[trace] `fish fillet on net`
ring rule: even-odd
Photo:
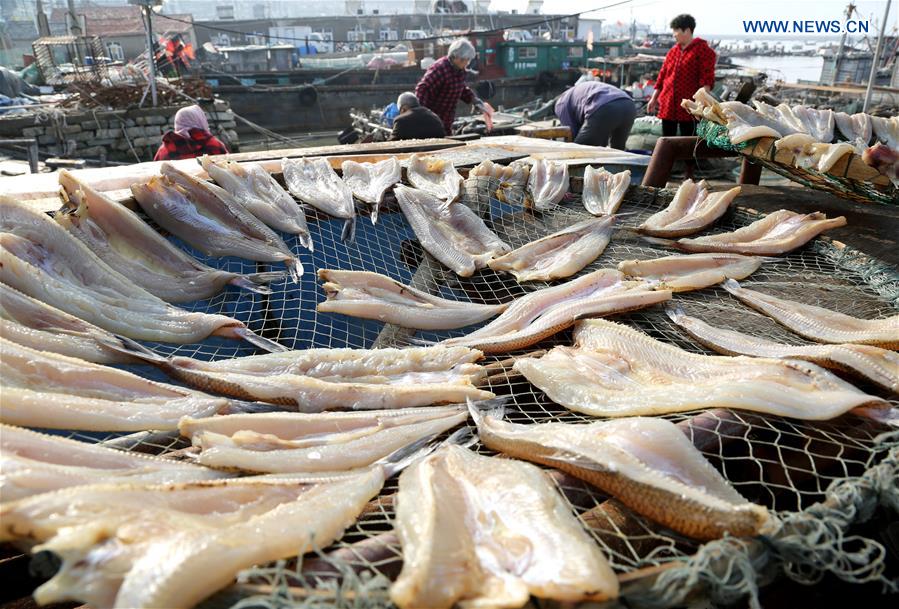
[[[698,318],[687,315],[680,307],[667,307],[666,312],[673,322],[701,344],[725,355],[743,355],[770,358],[794,358],[812,362],[826,368],[844,371],[868,380],[895,393],[899,393],[899,353],[873,346],[847,343],[816,345],[795,345],[785,344],[723,328],[714,327]]]
[[[557,162],[549,160],[537,159],[532,164],[528,181],[528,190],[530,194],[530,202],[532,207],[537,210],[545,210],[560,203],[569,190],[569,174],[568,165],[563,162]]]
[[[32,551],[50,551],[62,561],[56,574],[33,593],[38,604],[68,601],[81,601],[95,608],[151,608],[188,609],[231,582],[244,569],[327,547],[352,525],[370,500],[379,493],[389,472],[380,465],[358,473],[312,478],[247,478],[178,483],[166,485],[102,484],[73,487],[0,505],[0,540],[39,544]]]
[[[494,233],[475,212],[459,202],[446,203],[430,193],[398,184],[394,191],[401,209],[423,248],[438,260],[461,277],[470,277],[477,270],[486,266],[490,258],[507,253],[511,248]]]
[[[307,158],[290,159],[284,158],[282,162],[283,177],[290,193],[302,201],[329,215],[346,221],[341,238],[351,242],[354,236],[356,213],[352,190],[336,173],[326,158],[305,159]]]
[[[130,355],[131,347],[125,345],[121,338],[101,328],[19,292],[6,284],[0,283],[0,336],[8,340],[36,350],[47,351],[102,364],[121,363],[134,363],[140,359],[138,354]]]
[[[737,144],[761,137],[772,137],[777,139],[801,131],[797,128],[792,126],[767,114],[758,111],[740,102],[722,102],[720,106],[721,112],[725,119],[729,138],[732,144]]]
[[[30,427],[100,431],[174,430],[182,416],[207,417],[230,405],[231,400],[214,397],[180,387],[147,380],[126,371],[57,354],[32,349],[0,338],[2,353],[0,360],[0,379],[2,383],[2,405],[0,419],[3,423]]]
[[[631,172],[627,170],[616,173],[611,173],[602,167],[596,168],[588,165],[584,171],[582,197],[583,205],[591,214],[599,216],[615,214],[623,201],[630,184]]]
[[[0,424],[0,502],[4,503],[38,494],[69,487],[88,484],[129,482],[147,484],[167,484],[227,477],[225,473],[190,463],[134,452],[122,451],[96,444],[36,432],[18,427]]]
[[[838,130],[854,147],[859,154],[863,153],[871,139],[873,131],[872,118],[868,113],[861,112],[850,115],[844,112],[834,112],[835,124]]]
[[[456,446],[444,449],[413,464],[400,476],[395,528],[405,555],[402,571],[390,590],[391,600],[401,609],[449,609],[458,603],[462,607],[518,608],[524,606],[531,596],[569,603],[612,599],[618,596],[618,580],[595,541],[588,535],[545,471],[525,462],[483,456]]]
[[[899,116],[885,117],[879,117],[871,116],[872,129],[876,139],[894,150],[899,150]]]
[[[661,288],[677,292],[696,290],[715,285],[729,278],[742,279],[756,271],[763,262],[762,258],[737,254],[717,253],[677,255],[645,260],[628,260],[620,262],[617,269],[627,276],[651,282],[657,282]]]
[[[850,343],[877,346],[888,349],[899,349],[899,315],[878,319],[861,319],[821,307],[780,298],[771,295],[741,287],[736,281],[728,280],[723,284],[723,288],[745,304],[759,311],[799,335],[820,343]]]
[[[304,211],[284,188],[259,163],[240,163],[220,160],[204,155],[201,159],[201,164],[211,178],[231,195],[233,201],[241,205],[250,213],[271,228],[298,236],[302,247],[312,250],[312,243]]]
[[[345,471],[369,466],[397,450],[449,430],[468,419],[468,413],[462,406],[453,406],[352,413],[322,413],[314,414],[280,413],[236,414],[203,419],[183,418],[179,425],[182,435],[191,439],[193,445],[199,448],[198,463],[212,467],[263,473],[324,472]]]
[[[200,389],[223,394],[242,399],[263,401],[293,407],[302,412],[311,413],[331,409],[365,410],[415,407],[435,404],[464,402],[468,398],[475,400],[489,399],[494,395],[473,385],[486,375],[482,366],[472,363],[483,358],[482,352],[464,347],[449,348],[435,346],[399,349],[393,348],[371,349],[309,349],[268,355],[240,357],[209,362],[182,357],[171,358],[164,368],[172,376]]]
[[[473,407],[479,438],[485,446],[517,458],[531,461],[559,469],[591,483],[640,514],[668,528],[695,539],[710,540],[725,536],[754,536],[771,526],[772,520],[767,510],[744,499],[692,444],[676,425],[664,419],[648,417],[633,417],[581,425],[554,423],[524,425],[510,423],[491,413],[480,413]]]
[[[598,258],[603,252],[611,239],[615,216],[606,216],[598,218],[592,218],[572,225],[552,234],[527,244],[502,256],[489,260],[488,265],[492,270],[509,272],[515,276],[518,282],[533,281],[549,281],[562,278],[570,277]]]
[[[413,288],[384,275],[365,271],[346,271],[321,269],[318,273],[320,279],[325,282],[322,287],[328,299],[316,306],[319,312],[335,313],[376,320],[409,328],[424,330],[441,330],[458,328],[481,322],[499,314],[507,308],[507,304],[488,305],[444,299]]]
[[[296,256],[276,233],[237,203],[232,202],[229,194],[220,187],[185,173],[168,163],[163,163],[161,169],[162,175],[151,178],[148,182],[131,185],[132,194],[146,214],[160,226],[186,243],[210,256],[235,256],[260,262],[284,262],[294,282],[303,274],[302,265]]]
[[[802,214],[787,210],[778,210],[751,224],[731,232],[715,234],[693,238],[682,238],[670,244],[676,248],[691,252],[726,252],[750,255],[777,255],[787,253],[803,245],[823,232],[846,225],[846,217],[827,218],[822,212]]]
[[[452,162],[434,157],[413,154],[408,158],[407,179],[412,187],[425,192],[446,203],[453,202],[459,198],[463,179],[456,169]]]
[[[81,241],[110,266],[156,296],[168,302],[177,303],[206,299],[219,293],[229,284],[255,292],[269,294],[272,290],[259,284],[284,277],[281,273],[264,273],[244,275],[216,269],[201,263],[173,245],[128,208],[112,200],[76,178],[69,171],[61,170],[59,179],[72,207],[65,213],[57,213],[54,219],[70,233]]]
[[[186,344],[200,341],[211,335],[247,340],[265,349],[278,349],[282,347],[251,332],[240,321],[226,316],[187,311],[173,306],[153,295],[107,265],[76,238],[47,216],[30,210],[8,199],[0,198],[0,252],[0,281],[27,295],[114,333],[134,339]]]
[[[627,326],[604,320],[588,320],[579,323],[575,331],[575,347],[556,347],[541,358],[521,358],[513,367],[555,402],[577,412],[602,417],[646,416],[709,408],[732,408],[806,420],[828,420],[858,408],[858,414],[883,419],[895,416],[885,400],[865,393],[820,367],[803,361],[741,357],[714,356],[695,354],[657,340]]]
[[[349,160],[342,163],[342,175],[344,181],[352,191],[353,196],[371,206],[371,220],[373,224],[377,222],[379,207],[386,192],[393,186],[401,181],[402,173],[400,164],[395,157],[374,163],[360,163]]]
[[[530,169],[528,164],[520,162],[514,162],[505,166],[491,161],[488,159],[483,161],[469,171],[469,177],[488,177],[496,179],[506,186],[523,187],[527,185]]]
[[[855,149],[853,145],[845,142],[833,144],[817,142],[814,137],[804,134],[794,134],[775,141],[774,145],[777,151],[788,151],[794,155],[793,166],[804,169],[814,169],[823,173],[830,171],[837,162],[846,155],[852,153]]]
[[[802,105],[799,105],[790,107],[790,112],[794,118],[796,123],[801,126],[803,131],[814,137],[816,141],[826,144],[830,143],[834,137],[835,119],[833,110],[827,109],[818,109]]]
[[[665,209],[650,216],[638,228],[639,232],[660,237],[680,237],[696,233],[710,226],[726,212],[733,201],[741,192],[741,187],[737,186],[726,191],[709,193],[707,183],[703,180],[697,183],[687,178],[679,187],[672,201]]]
[[[626,280],[624,275],[613,269],[601,269],[562,284],[534,291],[512,302],[508,309],[496,319],[483,327],[463,336],[444,340],[441,345],[465,345],[489,353],[502,353],[530,346],[571,326],[579,319],[592,316],[608,315],[647,307],[671,299],[671,292],[667,290],[653,290],[650,284]]]

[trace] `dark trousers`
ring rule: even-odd
[[[664,137],[678,136],[678,130],[681,136],[691,136],[695,135],[696,123],[695,121],[679,121],[662,119],[662,133]]]
[[[582,126],[574,140],[574,143],[597,146],[608,146],[624,151],[628,137],[636,116],[636,109],[633,100],[620,98],[598,107],[591,115],[586,117]]]

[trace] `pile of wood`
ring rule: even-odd
[[[92,82],[78,82],[69,84],[66,91],[73,94],[60,104],[67,108],[86,108],[125,109],[140,105],[143,99],[145,106],[149,97],[146,83],[123,83],[108,85]],[[159,105],[174,105],[183,104],[188,98],[212,98],[212,90],[203,79],[180,79],[169,81],[167,86],[159,86],[156,91]]]

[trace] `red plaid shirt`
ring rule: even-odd
[[[465,85],[466,71],[456,68],[446,55],[431,65],[416,86],[415,94],[421,105],[426,107],[435,113],[442,121],[447,134],[452,134],[452,124],[455,117],[456,106],[460,98],[464,103],[473,104],[475,96],[471,89]]]
[[[702,38],[695,38],[683,49],[677,44],[668,52],[658,76],[656,86],[659,92],[658,100],[659,106],[657,116],[662,119],[680,121],[693,121],[693,117],[679,105],[684,98],[690,99],[700,87],[708,86],[710,90],[715,85],[715,74],[716,54]]]
[[[205,155],[214,155],[229,154],[228,150],[223,143],[210,133],[200,129],[191,129],[189,139],[170,131],[163,135],[163,142],[154,156],[154,161],[174,160],[194,158]]]

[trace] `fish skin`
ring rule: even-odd
[[[671,244],[676,248],[691,252],[727,252],[751,255],[777,255],[789,252],[803,245],[825,231],[847,225],[845,216],[828,219],[823,213],[800,214],[787,210],[778,210],[751,224],[731,232],[710,235],[694,238],[683,238]]]
[[[829,369],[841,370],[869,380],[890,391],[899,394],[899,353],[873,346],[847,343],[808,345],[788,345],[726,329],[714,327],[699,319],[688,315],[679,307],[667,307],[666,312],[671,320],[699,343],[724,355],[742,355],[769,358],[788,358],[805,360]]]
[[[596,168],[589,166],[584,169],[582,199],[585,209],[595,216],[611,215],[615,214],[622,203],[630,184],[631,172],[627,170],[616,173],[612,173],[602,167]]]
[[[334,171],[327,159],[322,158],[310,159],[303,158],[289,159],[284,158],[282,162],[283,175],[290,193],[302,201],[332,216],[343,219],[351,219],[355,217],[355,208],[352,192],[349,187]]]
[[[516,361],[513,367],[557,403],[577,412],[602,417],[644,416],[718,407],[739,409],[807,420],[829,420],[856,408],[862,414],[864,409],[888,410],[889,403],[876,396],[868,395],[816,365],[793,360],[698,355],[659,341],[626,326],[599,319],[581,321],[575,331],[575,347],[556,347],[541,358],[523,358]]]
[[[424,249],[461,277],[471,277],[476,270],[484,267],[491,258],[508,252],[512,249],[489,229],[477,214],[464,205],[454,202],[447,204],[426,192],[397,184],[394,191],[403,213]]]
[[[532,163],[528,181],[528,189],[531,195],[530,201],[533,208],[542,211],[557,205],[563,199],[569,188],[569,178],[568,165],[563,162],[557,162],[548,160],[538,159]]]
[[[448,339],[438,344],[449,346],[465,345],[487,353],[500,353],[527,347],[575,324],[577,320],[587,317],[605,315],[643,308],[671,299],[671,292],[667,290],[653,290],[651,285],[641,282],[627,282],[623,275],[614,269],[600,269],[563,284],[535,291],[512,302],[506,311],[487,325],[464,336]]]
[[[562,278],[570,277],[598,258],[604,251],[612,236],[615,216],[605,216],[600,218],[592,218],[572,225],[552,234],[524,245],[502,256],[492,259],[487,263],[490,268],[497,271],[507,271],[514,275],[519,283],[527,281],[549,281]]]
[[[808,339],[823,343],[850,343],[875,346],[887,349],[899,349],[899,315],[873,320],[857,318],[816,306],[779,298],[741,287],[737,281],[729,280],[721,286],[743,303],[773,319],[790,330]],[[840,329],[836,324],[843,324],[846,328]]]
[[[528,463],[482,456],[453,445],[415,463],[400,476],[395,525],[405,558],[402,571],[390,590],[391,600],[401,609],[448,609],[457,603],[462,607],[518,608],[525,605],[531,596],[565,602],[613,599],[619,591],[617,578],[593,539],[586,533],[545,472]]]
[[[252,356],[207,362],[180,357],[172,358],[163,368],[175,378],[198,388],[228,395],[240,399],[263,401],[293,407],[301,412],[312,413],[330,409],[349,409],[362,410],[416,407],[444,403],[460,403],[469,398],[474,400],[491,399],[495,394],[477,388],[472,384],[484,377],[484,368],[472,363],[484,356],[481,352],[463,347],[450,348],[436,347],[397,349],[310,349],[269,355],[277,357]]]
[[[740,185],[723,192],[708,193],[706,180],[695,183],[688,178],[682,183],[670,204],[664,209],[650,216],[637,228],[639,232],[659,237],[680,237],[696,233],[708,227],[724,215],[733,201],[741,192]]]
[[[742,279],[753,273],[761,266],[763,259],[758,257],[724,253],[698,253],[700,254],[675,255],[646,260],[628,260],[620,262],[617,269],[629,277],[649,281],[658,281],[661,287],[676,292],[681,292],[695,290],[716,285],[729,278]]]
[[[889,117],[882,117],[872,116],[871,121],[872,127],[876,140],[895,150],[899,149],[899,117],[895,116]]]
[[[373,225],[377,222],[379,207],[386,192],[402,180],[402,169],[395,156],[375,163],[359,163],[349,160],[343,162],[341,168],[343,180],[349,187],[356,198],[371,205],[371,218]]]
[[[0,337],[33,349],[52,352],[101,364],[122,363],[135,363],[140,359],[127,353],[131,350],[117,336],[83,320],[28,296],[0,282]]]
[[[603,421],[584,425],[553,423],[530,425],[511,424],[487,413],[476,417],[479,438],[485,446],[517,458],[553,467],[582,479],[611,495],[638,513],[686,536],[705,541],[729,535],[739,537],[754,536],[770,528],[773,520],[766,509],[748,502],[711,465],[674,424],[667,420],[648,417],[635,417]]]
[[[271,228],[291,234],[298,235],[302,246],[311,250],[312,243],[304,211],[283,187],[259,163],[238,163],[226,160],[220,160],[204,155],[199,161],[210,177],[230,194],[233,201],[241,205],[250,213]]]
[[[409,328],[424,330],[441,330],[458,328],[481,322],[502,312],[507,308],[508,304],[488,305],[454,301],[431,295],[406,285],[381,274],[363,271],[347,271],[320,269],[317,276],[325,282],[322,287],[327,297],[326,301],[318,304],[317,308],[319,312],[335,313],[376,320]]]
[[[197,342],[211,335],[240,338],[245,328],[242,322],[226,316],[187,311],[173,306],[156,297],[111,268],[49,217],[27,209],[6,198],[0,198],[0,261],[0,281],[27,295],[114,333],[134,339],[183,344]]]
[[[189,302],[209,298],[221,292],[227,284],[265,293],[271,291],[256,285],[256,280],[267,276],[260,274],[245,276],[204,265],[173,245],[126,207],[113,201],[80,180],[66,170],[61,170],[59,180],[74,208],[67,213],[57,213],[53,219],[113,268],[159,298],[172,303]]]
[[[199,417],[209,416],[228,406],[230,401],[174,386],[147,380],[125,371],[65,356],[33,349],[0,338],[3,357],[0,363],[0,377],[3,383],[3,407],[0,411],[0,421],[9,424],[31,427],[101,431],[133,431],[175,429],[181,416],[188,415]]]
[[[455,406],[450,408],[433,407],[392,411],[368,411],[361,413],[330,413],[314,414],[280,413],[224,416],[206,420],[182,419],[179,426],[182,435],[191,439],[194,446],[202,449],[197,458],[198,463],[212,467],[263,473],[328,472],[346,471],[370,466],[380,459],[421,439],[440,434],[467,420],[469,414],[463,408]]]
[[[150,484],[155,483],[164,484],[227,477],[225,473],[193,464],[140,453],[122,451],[103,446],[42,433],[0,423],[0,463],[3,474],[0,478],[0,502],[9,502],[41,493],[84,484],[129,482]]]
[[[412,187],[425,192],[443,201],[447,204],[457,200],[460,196],[463,179],[454,166],[452,162],[430,156],[414,153],[408,158],[407,179]]]
[[[867,148],[872,136],[872,125],[871,116],[866,113],[861,112],[850,115],[844,112],[834,112],[835,124],[840,133],[855,147],[856,151],[860,154]]]
[[[324,478],[310,484],[289,476],[276,479],[257,477],[164,485],[91,485],[43,494],[41,502],[30,498],[0,507],[3,518],[0,537],[44,541],[34,551],[50,550],[64,561],[58,573],[34,593],[37,601],[43,604],[65,600],[80,600],[94,607],[187,609],[234,580],[240,570],[325,547],[343,534],[382,487],[386,474],[380,466],[356,474]]]
[[[729,138],[732,144],[737,144],[761,137],[772,137],[776,139],[795,133],[802,132],[799,128],[792,126],[768,113],[764,113],[754,109],[740,102],[723,102],[719,104],[720,110],[726,121]]]

